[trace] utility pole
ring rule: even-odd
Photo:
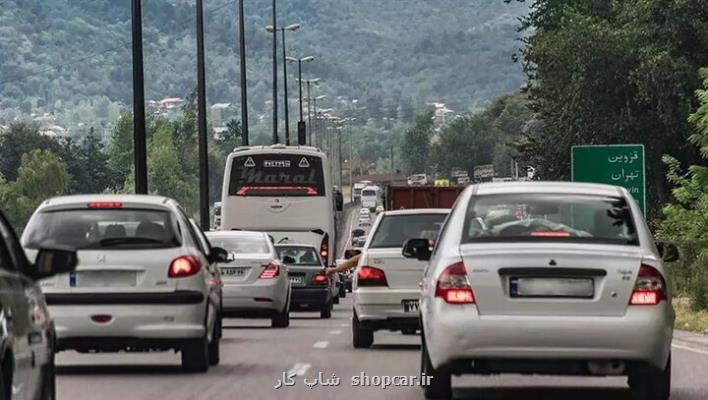
[[[314,145],[312,137],[312,133],[311,110],[311,100],[312,102],[310,87],[311,89],[311,83],[309,79],[307,82],[307,117],[308,115],[307,127],[306,127],[308,135],[308,143],[309,147]]]
[[[239,0],[239,42],[240,64],[241,96],[241,118],[242,138],[241,145],[246,146],[250,145],[249,144],[248,106],[247,93],[246,59],[245,40],[245,27],[244,4],[245,0]]]
[[[284,103],[285,123],[285,141],[286,145],[290,146],[289,112],[288,103],[289,102],[288,95],[287,72],[286,47],[285,38],[285,33],[286,29],[284,27],[281,32],[282,32],[282,44],[283,66]]]
[[[210,226],[209,205],[209,186],[207,136],[206,95],[205,68],[204,29],[203,0],[196,0],[197,15],[196,19],[197,53],[198,113],[198,131],[199,175],[200,185],[199,189],[200,209],[200,226],[202,230],[208,230]]]
[[[135,180],[135,192],[138,194],[148,194],[147,166],[147,155],[145,125],[145,107],[144,86],[143,63],[142,30],[142,23],[141,0],[132,0],[131,6],[132,28],[132,48],[133,70],[133,122],[134,158]]]
[[[277,27],[277,23],[276,0],[272,0],[272,11],[273,41],[272,58],[273,56],[273,101],[273,144],[279,143],[278,126],[278,86],[277,69],[278,65],[277,56],[277,30],[274,28]]]

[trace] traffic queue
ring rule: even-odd
[[[200,228],[177,201],[157,196],[104,194],[59,197],[46,200],[36,209],[20,239],[0,215],[0,265],[13,290],[2,292],[0,320],[10,321],[17,332],[5,332],[0,383],[5,398],[55,399],[54,353],[68,349],[86,353],[179,351],[184,371],[203,372],[220,363],[220,341],[225,318],[268,318],[273,328],[288,328],[292,311],[316,311],[326,320],[347,289],[346,272],[350,272],[353,299],[351,337],[354,349],[370,349],[379,330],[399,331],[404,335],[421,334],[421,373],[433,378],[423,389],[427,398],[451,398],[453,375],[510,373],[599,376],[625,376],[636,399],[667,400],[671,383],[672,297],[664,263],[676,260],[678,253],[674,245],[654,242],[638,204],[626,189],[608,185],[562,182],[511,182],[478,184],[453,189],[415,186],[380,188],[368,184],[359,191],[361,210],[352,204],[348,212],[359,219],[349,241],[348,261],[337,262],[338,221],[344,208],[333,189],[327,157],[316,148],[275,145],[238,148],[227,159],[217,232]],[[26,332],[36,335],[29,345],[12,337]]]

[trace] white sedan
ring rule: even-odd
[[[636,399],[666,400],[669,396],[671,373],[671,345],[674,319],[669,282],[663,263],[679,257],[674,245],[666,244],[656,245],[639,208],[626,189],[605,185],[553,182],[481,184],[467,188],[459,198],[433,250],[425,238],[409,240],[403,248],[404,256],[430,261],[423,281],[420,309],[422,324],[422,372],[434,377],[425,389],[426,397],[451,397],[451,375],[512,373],[533,374],[564,374],[598,376],[625,375]]]

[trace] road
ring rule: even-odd
[[[354,350],[351,344],[351,297],[346,297],[335,309],[332,319],[322,320],[317,313],[294,313],[288,329],[271,329],[267,320],[226,320],[221,350],[221,364],[205,374],[187,374],[180,372],[180,355],[171,353],[139,354],[80,354],[68,352],[58,354],[58,399],[152,400],[161,398],[175,400],[208,399],[321,399],[423,399],[422,392],[419,387],[374,387],[352,386],[351,378],[364,373],[368,376],[417,375],[419,366],[419,336],[405,336],[398,333],[377,332],[374,347],[366,350]],[[455,399],[559,399],[628,399],[628,392],[623,379],[501,376],[491,377],[464,377],[454,379]],[[703,350],[695,344],[674,347],[672,400],[704,400],[708,391],[708,346]],[[315,378],[320,371],[329,379],[333,373],[342,380],[339,386],[308,388],[302,380]],[[290,371],[301,373],[293,387],[273,388],[284,373]]]

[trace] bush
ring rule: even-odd
[[[695,311],[708,310],[708,251],[704,251],[696,260],[693,266],[695,272],[689,286],[689,292],[691,299],[691,308]]]

